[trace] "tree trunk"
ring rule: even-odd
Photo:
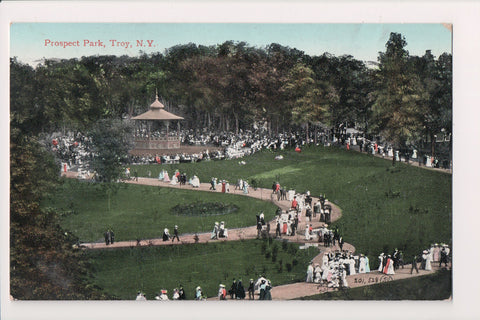
[[[308,146],[309,142],[309,124],[307,121],[306,126],[306,143]]]
[[[238,116],[236,112],[233,112],[233,114],[235,121],[235,131],[238,136],[239,128],[239,121]]]

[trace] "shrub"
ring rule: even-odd
[[[292,264],[288,263],[286,263],[286,267],[288,272],[291,272],[292,270]]]

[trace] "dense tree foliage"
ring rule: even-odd
[[[34,137],[27,136],[20,130],[11,128],[10,167],[11,171],[10,182],[10,284],[11,294],[14,298],[25,299],[98,299],[106,298],[99,289],[91,286],[88,269],[88,262],[84,257],[84,253],[77,246],[78,239],[73,234],[66,230],[62,230],[58,223],[58,217],[55,211],[41,206],[41,200],[51,195],[52,188],[58,181],[59,171],[51,155],[43,149]]]
[[[48,195],[49,186],[55,184],[60,170],[38,141],[42,135],[54,132],[80,131],[91,137],[96,156],[93,166],[105,183],[117,180],[127,144],[125,137],[129,129],[119,122],[146,111],[157,91],[167,110],[182,115],[185,119],[183,126],[188,128],[233,131],[252,129],[255,123],[266,124],[270,134],[294,130],[303,125],[307,129],[320,123],[336,131],[341,126],[356,126],[372,137],[381,136],[397,147],[405,147],[430,137],[430,141],[442,130],[447,134],[452,132],[452,56],[446,53],[435,59],[428,50],[423,57],[412,57],[405,48],[407,43],[402,34],[392,33],[386,45],[386,51],[379,54],[379,69],[368,69],[364,63],[348,55],[336,57],[327,53],[311,57],[298,50],[274,43],[264,48],[252,47],[245,43],[228,41],[216,46],[204,46],[191,43],[170,48],[163,53],[143,54],[138,57],[96,56],[65,60],[48,59],[35,68],[21,63],[15,57],[10,60],[11,180],[11,286],[13,295],[30,299],[71,299],[98,295],[96,290],[88,287],[86,269],[80,252],[72,248],[76,238],[58,227],[56,213],[40,206],[41,199]]]
[[[216,46],[204,46],[191,43],[172,47],[164,52],[134,57],[100,56],[66,60],[46,60],[35,68],[20,63],[15,59],[11,59],[12,89],[12,109],[22,109],[18,124],[28,126],[33,132],[67,130],[89,131],[99,118],[128,118],[145,111],[157,91],[167,109],[185,117],[184,127],[238,131],[242,129],[251,129],[254,122],[266,123],[270,133],[277,133],[320,122],[336,131],[341,126],[358,127],[373,137],[382,136],[399,148],[432,137],[443,129],[447,134],[451,132],[451,82],[452,74],[451,55],[446,53],[435,59],[428,50],[423,57],[409,56],[406,39],[400,34],[392,33],[386,45],[386,51],[379,53],[379,69],[370,69],[362,62],[349,55],[337,57],[327,53],[311,57],[298,50],[274,43],[264,48],[252,47],[245,43],[228,41]]]

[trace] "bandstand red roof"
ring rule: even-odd
[[[150,105],[150,109],[146,112],[137,116],[132,118],[132,119],[137,120],[183,120],[184,118],[176,115],[169,112],[164,109],[164,105],[158,100],[158,96],[156,96],[156,98],[154,102]]]

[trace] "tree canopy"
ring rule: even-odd
[[[60,131],[81,132],[90,137],[95,157],[93,167],[101,181],[109,183],[118,179],[129,146],[126,119],[143,112],[153,100],[157,91],[168,110],[185,117],[184,128],[238,132],[242,129],[252,129],[255,122],[267,122],[269,133],[275,134],[306,126],[308,137],[309,124],[321,122],[334,130],[342,125],[363,129],[366,135],[375,138],[380,136],[397,147],[404,147],[435,136],[440,131],[452,133],[452,55],[445,53],[436,59],[428,50],[422,57],[410,56],[406,49],[407,41],[401,34],[391,33],[384,52],[379,53],[379,69],[368,69],[364,62],[347,55],[339,57],[326,53],[320,56],[309,56],[300,50],[273,43],[264,48],[253,47],[243,42],[228,41],[215,46],[204,46],[191,43],[170,48],[163,53],[143,54],[138,57],[96,56],[60,60],[48,59],[34,68],[20,62],[15,58],[10,59],[10,144],[11,288],[12,294],[29,299],[67,299],[103,297],[95,288],[89,287],[85,262],[75,248],[76,237],[57,225],[57,212],[41,207],[41,200],[49,195],[52,185],[58,184],[59,166],[39,142],[43,135]]]

